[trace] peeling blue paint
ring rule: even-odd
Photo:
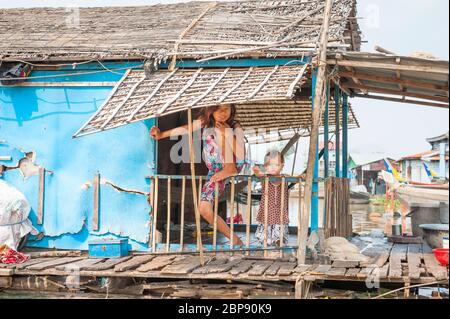
[[[0,87],[0,143],[0,156],[12,156],[13,160],[9,162],[1,162],[0,165],[15,166],[25,152],[33,151],[36,155],[35,164],[43,167],[53,173],[46,173],[45,186],[44,215],[43,226],[36,225],[36,212],[38,204],[38,176],[32,176],[25,181],[18,169],[5,172],[2,178],[23,192],[28,199],[33,209],[30,216],[34,226],[46,236],[38,242],[30,241],[28,245],[36,247],[46,247],[70,249],[87,249],[88,241],[100,237],[128,237],[133,250],[146,250],[149,237],[149,206],[146,196],[142,195],[119,192],[107,185],[100,185],[100,231],[92,232],[93,191],[92,182],[95,174],[99,172],[101,177],[123,188],[138,190],[145,193],[149,191],[149,181],[145,177],[153,173],[152,168],[155,162],[154,143],[148,136],[148,129],[154,124],[153,120],[136,123],[105,132],[72,140],[72,135],[93,115],[109,95],[112,88],[108,87]],[[111,74],[106,79],[103,73],[83,76],[83,81],[117,81],[121,75]],[[61,81],[57,77],[52,81]]]

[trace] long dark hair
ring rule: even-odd
[[[206,107],[201,109],[200,113],[198,118],[200,119],[202,124],[202,128],[211,128],[215,127],[215,122],[214,118],[213,113],[217,111],[221,105],[213,105],[215,106]],[[231,128],[235,128],[238,123],[239,122],[235,120],[236,112],[236,107],[233,103],[228,106],[231,107],[231,113],[229,118],[226,122]]]

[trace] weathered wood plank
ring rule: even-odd
[[[232,275],[236,276],[242,273],[244,273],[248,271],[252,266],[255,262],[256,261],[248,260],[243,260],[238,264],[236,265],[228,272]]]
[[[81,257],[83,253],[79,250],[72,250],[70,251],[52,251],[34,252],[26,253],[29,255],[34,259],[35,258],[43,258],[47,257],[51,258],[62,257]]]
[[[144,264],[137,268],[137,271],[141,272],[145,272],[159,270],[166,266],[170,264],[174,261],[175,257],[174,255],[170,256],[158,256],[149,262]]]
[[[362,268],[360,271],[356,276],[358,278],[366,278],[372,274],[375,268],[371,267],[365,267],[366,268]]]
[[[219,258],[212,261],[208,264],[193,271],[194,274],[208,274],[213,267],[222,265],[227,263],[228,262],[228,258]]]
[[[0,277],[5,277],[12,276],[14,273],[14,269],[0,269]]]
[[[242,261],[243,260],[238,258],[227,262],[227,263],[219,265],[215,265],[210,268],[208,273],[222,273],[230,271],[231,269],[242,262]]]
[[[105,260],[106,259],[89,258],[77,261],[67,264],[56,266],[55,269],[58,270],[62,271],[69,270],[85,270],[86,267],[89,267]]]
[[[346,269],[344,268],[331,268],[330,270],[326,272],[326,276],[332,277],[341,276],[345,276],[346,272]]]
[[[332,268],[354,268],[359,267],[360,262],[359,261],[343,260],[334,260],[332,264]]]
[[[440,265],[436,259],[431,249],[428,245],[429,244],[424,243],[423,246],[423,257],[426,268],[427,273],[434,277],[437,280],[441,280],[448,279],[448,273],[447,268]]]
[[[347,269],[347,270],[345,274],[345,277],[357,277],[357,275],[361,270],[361,268],[351,268]]]
[[[201,259],[197,256],[190,256],[180,261],[174,263],[163,268],[161,271],[162,274],[176,274],[178,275],[183,274],[187,274],[198,268],[202,266]],[[207,263],[214,257],[206,256],[205,256],[204,259],[205,263]]]
[[[265,275],[269,276],[273,276],[277,275],[278,272],[280,268],[282,263],[278,262],[274,262],[265,272]]]
[[[127,257],[116,258],[112,258],[108,259],[104,262],[94,264],[89,266],[85,266],[82,270],[91,271],[101,271],[111,269],[115,267],[115,266],[119,264],[127,261],[133,257],[131,256],[125,256]]]
[[[310,270],[312,266],[313,265],[298,264],[294,270],[293,272],[299,274],[301,274]]]
[[[6,277],[6,276],[4,277],[0,276],[0,288],[8,288],[12,287],[12,277]]]
[[[402,277],[402,266],[401,264],[402,260],[406,260],[407,256],[407,253],[408,245],[402,244],[395,244],[392,249],[391,252],[389,259],[389,264],[390,264],[388,277],[393,279],[397,279]]]
[[[27,267],[28,266],[47,261],[53,260],[55,258],[39,258],[35,259],[29,259],[26,261],[22,263],[18,264],[0,264],[0,268],[15,269],[23,269]]]
[[[252,265],[252,268],[248,271],[248,275],[251,276],[262,276],[267,269],[273,264],[273,261],[258,261]]]
[[[330,270],[332,267],[332,265],[318,265],[318,266],[310,270],[311,273],[316,274],[325,274],[330,271]]]
[[[56,258],[49,261],[45,261],[41,263],[34,264],[25,268],[28,270],[32,270],[34,271],[39,270],[43,270],[51,268],[53,268],[56,266],[67,264],[80,260],[85,259],[82,257],[66,257],[62,258]]]
[[[122,263],[118,264],[114,267],[114,271],[117,272],[122,272],[136,268],[147,262],[151,261],[154,257],[153,255],[138,255],[140,256],[135,256],[128,260]]]
[[[290,263],[283,263],[280,268],[278,272],[278,275],[281,276],[289,276],[293,273],[295,268],[296,268],[297,264],[292,262],[288,262]]]
[[[408,265],[408,277],[412,279],[416,279],[420,278],[421,273],[421,269],[422,249],[422,245],[420,244],[409,244],[408,247],[407,259]]]

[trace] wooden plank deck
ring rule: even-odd
[[[365,264],[350,262],[336,261],[330,265],[297,265],[293,260],[285,259],[264,260],[260,259],[253,260],[244,255],[223,256],[205,255],[206,264],[202,266],[197,255],[172,255],[158,256],[147,254],[134,255],[119,259],[91,259],[87,257],[33,258],[23,264],[17,265],[6,268],[10,277],[37,276],[68,276],[73,275],[74,268],[78,267],[80,277],[113,277],[173,279],[184,280],[240,280],[274,282],[289,282],[294,283],[301,277],[311,280],[342,281],[363,281],[375,278],[381,282],[410,283],[427,283],[444,280],[448,282],[448,269],[439,265],[427,245],[417,244],[393,244],[391,251],[382,251],[377,255],[373,256],[371,262]]]

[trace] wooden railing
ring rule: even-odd
[[[222,197],[227,196],[230,201],[230,238],[234,239],[235,229],[234,219],[235,215],[237,182],[243,183],[237,191],[239,192],[241,188],[246,189],[245,228],[245,245],[236,247],[231,239],[228,249],[218,249],[217,240],[218,235],[217,225],[219,213],[219,199],[218,182],[215,186],[215,196],[213,208],[214,219],[213,217],[212,249],[207,250],[211,252],[242,252],[248,255],[253,251],[263,251],[266,257],[269,251],[280,251],[280,257],[285,251],[298,249],[298,244],[295,246],[285,246],[283,240],[285,226],[283,221],[284,215],[284,200],[281,200],[282,206],[280,211],[281,229],[280,247],[268,247],[268,211],[269,207],[268,198],[268,182],[281,181],[281,198],[283,199],[290,194],[285,186],[287,182],[292,185],[301,183],[302,179],[299,177],[291,176],[258,178],[254,176],[240,175],[236,175],[226,180],[226,187],[230,189],[228,194],[226,190]],[[169,175],[156,175],[148,177],[151,179],[150,203],[152,208],[151,245],[151,249],[152,253],[174,253],[171,250],[171,234],[172,202],[174,194],[172,184],[174,180],[181,181],[181,194],[176,194],[177,200],[181,202],[180,230],[179,249],[176,251],[180,253],[186,252],[185,247],[185,215],[186,209],[187,187],[186,181],[192,179],[191,176]],[[267,185],[263,188],[265,191],[264,214],[264,242],[263,247],[255,246],[250,245],[253,181],[259,181]],[[158,208],[159,192],[163,180],[167,185],[167,215],[165,247],[165,252],[157,249],[157,240],[156,236],[158,215],[162,213]],[[297,219],[299,229],[301,222],[301,211],[302,189],[301,184],[299,186]],[[198,176],[198,202],[200,202],[201,191],[203,183],[207,178],[204,176]],[[199,252],[198,245],[195,245],[195,251]],[[197,229],[197,234],[201,233]]]

